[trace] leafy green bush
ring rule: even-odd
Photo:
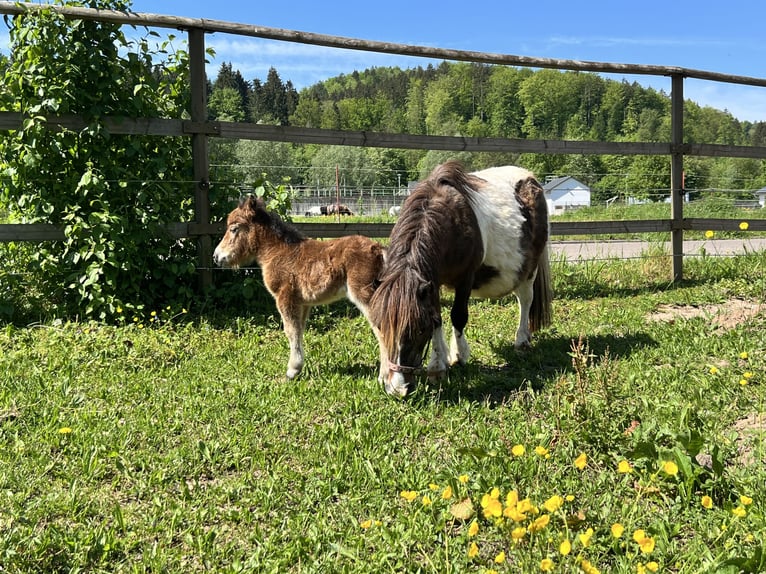
[[[163,233],[166,223],[188,220],[192,214],[191,152],[189,143],[168,138],[110,134],[101,117],[137,117],[180,118],[188,107],[188,58],[186,52],[172,48],[171,39],[153,49],[148,38],[128,40],[117,24],[67,19],[47,9],[13,17],[10,29],[11,53],[0,88],[0,110],[23,113],[23,127],[0,137],[0,201],[12,221],[55,224],[64,230],[65,240],[38,244],[26,261],[16,263],[16,270],[30,288],[46,294],[49,312],[106,320],[115,317],[117,309],[155,308],[170,303],[184,304],[192,297],[194,281],[193,246]],[[51,129],[45,121],[49,116],[80,115],[87,123],[81,130]],[[85,3],[92,8],[126,10],[130,3],[119,0],[95,0]]]

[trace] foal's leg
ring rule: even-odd
[[[471,291],[470,286],[473,281],[471,277],[471,281],[466,285],[455,288],[455,297],[451,311],[452,335],[450,345],[449,361],[451,365],[458,363],[462,365],[466,364],[470,356],[470,347],[466,339],[464,330],[468,320],[468,303]]]
[[[516,349],[525,349],[531,347],[531,334],[529,330],[529,316],[534,294],[534,276],[532,278],[520,283],[515,292],[518,301],[519,309],[519,324],[516,333],[515,341],[514,345]]]
[[[297,304],[286,298],[285,302],[278,302],[278,306],[282,319],[285,333],[288,339],[290,347],[290,355],[288,361],[286,375],[288,379],[293,379],[300,373],[304,365],[303,334],[310,310],[310,307]]]

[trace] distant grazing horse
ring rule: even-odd
[[[415,387],[415,376],[424,372],[422,366],[428,341],[432,341],[431,358],[425,373],[434,378],[445,376],[448,364],[465,363],[471,353],[463,332],[468,320],[468,297],[498,298],[514,292],[518,300],[520,315],[515,341],[516,348],[530,346],[532,332],[551,323],[551,294],[548,251],[549,226],[546,201],[541,186],[529,171],[513,166],[498,167],[467,174],[459,162],[451,161],[436,167],[405,201],[390,236],[385,265],[370,303],[370,319],[380,331],[382,353],[387,352],[386,365],[381,366],[382,380],[389,395],[405,396]],[[456,293],[450,315],[453,328],[449,354],[443,334],[440,305],[440,288],[444,284]]]
[[[286,223],[276,214],[267,210],[261,198],[249,197],[240,201],[239,205],[228,215],[225,235],[214,251],[213,259],[219,266],[236,268],[256,262],[261,267],[265,286],[275,299],[290,346],[290,354],[286,375],[290,380],[299,374],[304,364],[303,335],[312,306],[331,303],[346,296],[369,320],[368,305],[379,273],[384,262],[384,250],[380,243],[359,235],[349,236],[323,241],[308,238]],[[384,353],[381,345],[381,374],[384,364]]]

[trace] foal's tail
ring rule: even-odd
[[[542,328],[551,324],[552,320],[552,305],[553,293],[551,283],[549,253],[549,243],[546,243],[545,247],[539,258],[536,278],[533,285],[533,297],[529,317],[529,328],[531,332],[535,332]]]

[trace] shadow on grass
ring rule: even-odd
[[[473,358],[468,365],[451,367],[448,380],[425,385],[426,393],[432,393],[440,401],[451,403],[468,400],[484,402],[491,406],[498,405],[518,397],[521,391],[530,390],[537,393],[560,375],[573,371],[572,356],[572,345],[578,341],[569,337],[542,337],[534,342],[531,351],[517,352],[511,344],[494,348],[496,354],[508,362],[496,366],[479,364]],[[625,359],[638,349],[657,346],[656,341],[643,332],[627,335],[597,335],[585,338],[583,342],[587,344],[590,354],[597,358],[608,354],[611,359]]]

